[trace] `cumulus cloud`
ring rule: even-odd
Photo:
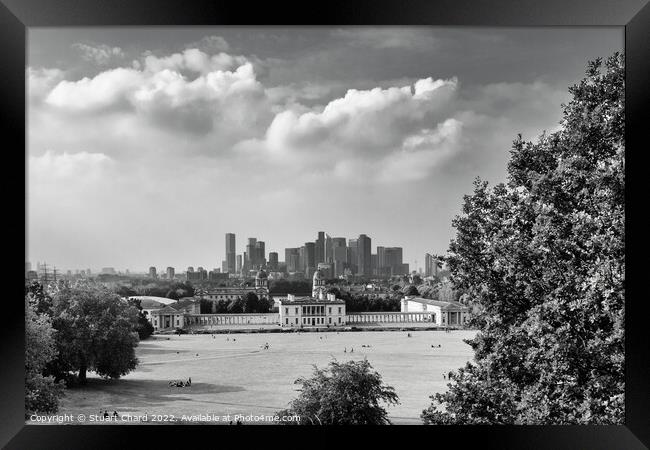
[[[125,55],[123,51],[120,47],[111,47],[104,44],[94,45],[82,43],[76,43],[72,45],[80,54],[83,59],[94,63],[100,66],[105,66],[116,60],[124,59]]]
[[[430,30],[425,28],[413,28],[377,27],[375,28],[348,28],[333,30],[330,34],[345,41],[348,45],[378,49],[406,49],[420,51],[432,51],[437,45],[437,41]]]
[[[28,66],[26,73],[28,97],[32,100],[42,100],[64,77],[64,71],[56,68],[42,68],[36,69]]]
[[[186,46],[188,48],[197,48],[205,51],[210,53],[221,52],[228,52],[230,49],[230,45],[223,37],[214,35],[209,35],[211,36],[206,36],[196,42],[191,43]]]
[[[457,86],[457,80],[435,80],[428,78],[419,80],[413,86],[393,87],[385,89],[377,88],[366,90],[349,90],[344,97],[332,100],[320,111],[299,114],[292,110],[288,110],[276,115],[266,134],[267,142],[271,151],[282,153],[293,150],[297,152],[328,151],[328,154],[352,151],[378,157],[393,150],[402,143],[403,138],[444,118],[445,109],[453,96]]]
[[[129,68],[121,67],[104,71],[91,78],[87,77],[74,81],[62,80],[52,88],[45,98],[45,103],[64,112],[79,113],[96,113],[122,111],[129,111],[137,118],[146,120],[163,130],[171,130],[202,134],[217,130],[234,139],[252,137],[270,120],[271,110],[266,104],[267,100],[263,86],[258,82],[252,64],[228,55],[208,55],[196,49],[192,49],[160,59],[151,55],[145,58],[143,66]],[[39,93],[44,90],[41,85],[51,86],[54,81],[42,82],[41,78],[36,78]],[[183,75],[184,70],[193,72],[193,76]],[[233,65],[235,69],[224,69]]]

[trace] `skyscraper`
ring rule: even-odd
[[[241,274],[242,270],[242,255],[236,255],[236,272],[237,274]]]
[[[287,272],[296,272],[301,271],[300,258],[300,248],[285,248],[285,262],[287,266]]]
[[[277,271],[278,267],[278,253],[276,252],[270,252],[269,255],[269,263],[268,265],[270,270],[275,271]]]
[[[246,255],[244,259],[245,261],[245,271],[252,270],[256,265],[256,258],[257,248],[256,250],[257,238],[248,238],[248,244],[246,247]]]
[[[358,239],[349,239],[348,241],[347,254],[347,258],[348,266],[353,274],[356,274],[358,270]]]
[[[434,256],[426,252],[425,257],[425,276],[429,277],[430,276],[434,276],[434,277],[438,275],[438,263],[437,259],[433,257]]]
[[[334,266],[335,276],[343,275],[344,270],[347,266],[347,253],[346,238],[337,237],[332,239],[333,259]]]
[[[304,255],[305,275],[310,279],[315,270],[316,266],[316,244],[313,242],[306,242],[304,246]]]
[[[255,247],[256,253],[255,264],[254,269],[258,269],[264,266],[266,263],[265,242],[261,241],[257,241]]]
[[[333,241],[331,237],[327,234],[325,236],[325,240],[324,259],[326,263],[334,264],[333,263],[334,260],[333,255]]]
[[[228,272],[233,273],[236,271],[236,238],[234,233],[226,233],[225,237],[226,259],[226,266]]]
[[[325,262],[325,233],[321,231],[318,234],[318,238],[315,243],[315,265],[321,262]]]
[[[156,272],[156,268],[153,266],[152,265],[149,269],[149,277],[151,278],[155,278],[157,277]]]
[[[166,271],[167,277],[167,279],[172,280],[174,279],[175,275],[175,269],[172,267],[167,267]]]
[[[364,276],[370,276],[372,272],[371,271],[371,240],[366,234],[361,234],[358,239],[358,264],[357,273]]]

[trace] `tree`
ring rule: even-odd
[[[604,62],[600,59],[590,62],[584,80],[569,89],[573,99],[565,106],[561,130],[549,135],[544,134],[534,143],[515,139],[508,169],[508,182],[489,189],[487,183],[477,180],[473,195],[466,196],[462,213],[453,223],[458,232],[447,259],[453,284],[468,294],[476,313],[472,322],[480,331],[470,343],[475,353],[475,363],[469,363],[451,376],[448,393],[433,395],[433,404],[421,414],[426,423],[618,424],[624,421],[624,285],[625,264],[624,243],[624,55],[616,53]]]
[[[229,313],[236,314],[240,314],[244,312],[244,305],[245,307],[244,300],[240,297],[237,298],[233,300],[231,300],[227,307],[227,312]]]
[[[243,305],[243,313],[257,313],[260,305],[260,301],[257,295],[253,292],[248,292],[242,297]]]
[[[415,296],[419,295],[419,292],[416,286],[412,285],[407,285],[409,286],[405,286],[405,287],[403,290],[404,295],[409,296]]]
[[[135,307],[138,311],[138,322],[136,327],[136,331],[140,340],[146,339],[153,334],[154,330],[153,326],[147,317],[147,313],[142,308],[140,299],[134,299],[132,300],[128,300],[131,305]]]
[[[135,348],[138,342],[138,309],[126,301],[122,300],[120,296],[101,286],[79,284],[75,286],[67,286],[58,291],[53,297],[53,326],[57,330],[56,337],[57,348],[59,353],[51,369],[60,377],[65,377],[68,371],[77,371],[79,382],[85,385],[87,370],[93,370],[102,376],[116,378],[127,373],[136,367]]]
[[[30,298],[26,295],[25,302],[25,414],[26,418],[35,413],[43,413],[48,414],[57,413],[60,397],[64,395],[64,385],[62,381],[56,382],[53,376],[44,376],[43,372],[47,365],[56,357],[57,353],[54,337],[55,331],[52,327],[49,317],[45,314],[38,314],[34,305],[30,304]]]
[[[335,360],[329,363],[327,369],[319,369],[315,366],[312,378],[299,378],[294,383],[302,385],[299,397],[291,402],[288,409],[278,413],[278,415],[296,415],[300,417],[300,421],[295,423],[306,425],[314,424],[331,425],[372,425],[389,424],[387,412],[379,403],[394,404],[400,404],[393,387],[384,384],[380,374],[372,370],[370,363],[365,359],[361,361],[350,361],[346,363],[340,363]]]

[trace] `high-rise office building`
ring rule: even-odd
[[[332,246],[333,260],[335,276],[343,275],[344,270],[347,266],[347,251],[346,238],[337,237],[332,239]]]
[[[152,265],[149,269],[149,277],[152,278],[156,278],[157,276],[156,272],[156,268],[153,266]]]
[[[370,266],[371,274],[374,276],[379,275],[378,266],[378,255],[376,254],[371,254],[371,262]]]
[[[287,272],[297,272],[302,270],[300,263],[300,248],[285,248],[285,262],[287,266]]]
[[[248,238],[248,243],[246,247],[246,254],[245,252],[246,257],[244,258],[245,262],[245,272],[251,270],[255,267],[256,263],[257,247],[257,238]],[[248,262],[245,261],[248,260]]]
[[[305,275],[310,279],[316,268],[316,244],[313,242],[306,242],[304,246],[304,264],[305,270],[304,268]]]
[[[234,233],[226,233],[225,237],[226,259],[226,267],[228,269],[223,271],[226,272],[235,273],[236,269],[236,238]]]
[[[425,257],[425,276],[429,277],[432,276],[434,277],[438,275],[438,269],[439,271],[438,263],[437,259],[432,255],[426,252]]]
[[[325,262],[325,233],[321,231],[318,233],[318,237],[315,243],[315,265],[321,262]]]
[[[361,234],[358,239],[358,263],[357,273],[364,276],[369,276],[372,274],[371,269],[371,238],[364,234]]]
[[[348,239],[347,255],[347,259],[348,267],[351,271],[352,274],[356,274],[358,270],[358,239]]]
[[[228,265],[226,260],[223,260],[221,265],[220,272],[221,273],[226,273],[230,270],[228,270]]]
[[[327,233],[325,236],[325,240],[324,259],[326,263],[328,263],[333,264],[334,260],[333,255],[333,240]]]
[[[167,279],[172,280],[174,279],[175,275],[175,269],[172,267],[167,267],[166,271]]]
[[[255,264],[253,269],[259,269],[263,267],[266,263],[265,242],[261,241],[257,241],[255,247],[256,253]]]
[[[404,272],[403,257],[402,247],[385,247],[383,251],[384,251],[385,258],[384,267],[390,267],[390,275],[402,275],[408,273],[408,269],[406,273]],[[379,255],[379,249],[378,252]]]
[[[242,270],[242,255],[236,255],[236,269],[235,269],[237,274],[241,274]]]
[[[278,253],[276,252],[270,252],[269,255],[269,261],[268,265],[270,270],[273,271],[277,271],[278,269]]]

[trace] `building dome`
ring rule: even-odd
[[[267,276],[266,272],[262,269],[261,269],[257,272],[256,277],[256,279],[266,279],[267,277]]]

